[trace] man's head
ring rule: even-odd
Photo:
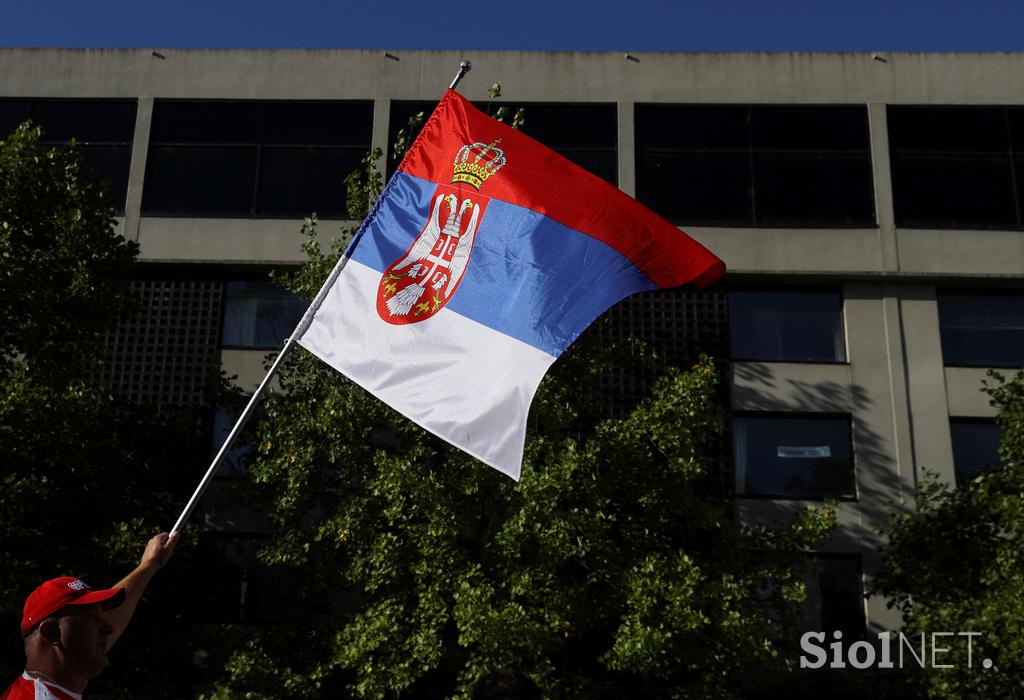
[[[25,643],[28,669],[59,667],[64,673],[86,682],[106,667],[108,639],[113,629],[103,616],[103,612],[117,606],[124,600],[124,589],[93,590],[81,580],[71,577],[62,577],[45,582],[28,597],[25,604],[21,628]]]

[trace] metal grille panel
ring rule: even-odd
[[[729,330],[727,293],[723,291],[672,289],[639,294],[628,298],[611,308],[587,330],[587,341],[630,348],[626,354],[606,366],[597,385],[597,396],[590,395],[589,399],[597,404],[604,416],[623,417],[649,393],[655,381],[670,367],[687,370],[697,362],[701,354],[708,354],[714,361],[719,380],[718,403],[724,414],[728,409],[728,386]],[[711,455],[714,488],[721,493],[733,489],[729,425],[727,419],[708,448]],[[630,346],[631,340],[642,341],[643,349]]]
[[[690,368],[703,353],[711,356],[723,378],[728,356],[728,331],[727,298],[725,292],[672,289],[635,295],[612,307],[589,329],[590,339],[605,345],[614,344],[622,345],[633,339],[641,341],[646,350],[631,353],[641,362],[616,362],[606,370],[600,382],[601,400],[607,415],[621,415],[632,403],[648,393],[652,384],[668,367]]]
[[[208,279],[164,278],[135,280],[130,284],[139,301],[139,311],[106,334],[104,341],[106,356],[93,367],[87,378],[132,402],[180,406],[202,406],[207,403],[211,381],[219,368],[219,327],[223,294],[223,282]]]

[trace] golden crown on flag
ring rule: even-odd
[[[501,142],[500,138],[489,144],[478,142],[463,146],[457,153],[454,160],[454,174],[451,182],[456,183],[460,182],[468,184],[479,190],[484,182],[506,164],[506,160],[503,149],[496,147]]]

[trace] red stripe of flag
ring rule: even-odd
[[[603,242],[630,260],[658,287],[671,287],[691,282],[699,286],[709,285],[724,274],[725,266],[723,262],[676,227],[618,189],[523,134],[485,115],[455,91],[449,89],[398,169],[434,183],[450,183],[454,156],[464,145],[479,142],[489,144],[499,139],[508,161],[499,174],[487,180],[483,187],[487,196],[528,208]],[[474,191],[469,185],[458,183],[458,188]]]

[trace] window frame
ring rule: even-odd
[[[732,476],[735,498],[753,501],[759,501],[823,502],[827,501],[848,502],[860,502],[860,493],[858,475],[858,461],[855,448],[853,416],[849,413],[825,412],[756,411],[730,411],[730,425],[729,423]],[[825,495],[752,494],[739,491],[737,480],[735,422],[737,418],[746,419],[752,418],[802,420],[840,420],[845,422],[849,432],[848,444],[850,467],[850,473],[853,494],[849,496]]]
[[[788,364],[819,365],[849,365],[849,336],[846,325],[845,296],[841,287],[796,286],[790,285],[774,287],[752,284],[729,286],[726,291],[728,314],[728,349],[730,362]],[[732,294],[737,293],[825,294],[833,294],[838,297],[839,329],[842,334],[842,351],[843,359],[770,359],[733,355],[733,319]]]
[[[925,230],[960,230],[1013,231],[1024,230],[1024,174],[1018,173],[1017,161],[1024,161],[1024,138],[1019,146],[1015,144],[1011,119],[1014,112],[1024,117],[1024,105],[888,104],[886,109],[890,170],[892,174],[892,191],[894,223],[897,228]],[[923,158],[938,159],[942,157],[1006,158],[1010,189],[1016,224],[1009,227],[997,224],[976,222],[963,224],[937,221],[901,220],[900,209],[899,174],[898,160],[900,156],[917,156]],[[1001,113],[1006,136],[1006,150],[1002,151],[960,146],[923,148],[901,147],[893,137],[893,115],[899,111],[930,110],[934,112],[977,112],[987,111]]]
[[[296,212],[269,212],[260,209],[263,176],[263,151],[311,149],[326,152],[351,153],[361,160],[372,148],[372,133],[375,107],[371,100],[293,100],[160,98],[154,105],[154,120],[161,104],[224,105],[239,105],[248,106],[256,110],[256,136],[251,140],[205,140],[157,139],[152,127],[147,145],[147,158],[140,210],[141,215],[146,217],[207,219],[212,218],[286,220],[309,215],[312,211]],[[251,171],[252,191],[247,211],[199,211],[169,207],[155,207],[149,199],[156,166],[155,150],[161,148],[211,151],[233,149],[254,150],[256,162]],[[308,106],[349,106],[368,110],[365,143],[354,139],[332,144],[276,141],[267,137],[267,109],[279,105],[299,107]],[[332,210],[321,216],[328,219],[339,218],[344,219],[347,204],[344,188],[339,185],[340,204],[337,211]]]
[[[962,483],[961,473],[969,479],[975,476],[1006,467],[1000,458],[1000,464],[974,464],[972,471],[961,471],[958,467],[956,460],[956,447],[953,428],[954,425],[984,425],[999,428],[1000,436],[996,446],[997,451],[1006,431],[1005,426],[1000,425],[994,417],[989,418],[973,416],[955,416],[951,415],[949,419],[954,475],[954,482],[958,485]]]
[[[635,102],[634,107],[634,161],[637,199],[643,202],[646,198],[643,191],[644,180],[641,165],[645,155],[653,154],[670,155],[680,153],[695,155],[729,154],[748,157],[745,181],[748,185],[750,209],[745,218],[732,220],[687,219],[672,213],[660,213],[675,225],[692,227],[725,228],[802,229],[878,229],[878,206],[874,183],[875,169],[870,134],[867,105],[862,103],[818,103],[814,104],[770,103],[733,104],[729,103],[679,103]],[[868,215],[865,220],[851,223],[834,222],[767,222],[758,220],[757,180],[756,163],[758,156],[779,156],[798,155],[807,156],[820,155],[867,156],[866,203]],[[834,110],[856,108],[862,110],[864,133],[864,149],[816,147],[794,148],[759,146],[754,142],[753,110],[778,108]],[[745,110],[746,146],[685,147],[658,145],[645,147],[640,128],[642,110],[672,109],[673,108],[732,108]]]
[[[67,146],[70,141],[53,138],[49,135],[46,125],[36,120],[35,113],[40,104],[102,104],[131,106],[133,114],[130,120],[130,130],[125,139],[120,140],[98,139],[84,140],[74,136],[77,151],[86,166],[92,169],[88,161],[87,150],[92,147],[125,150],[127,157],[127,167],[124,173],[124,192],[122,197],[119,188],[116,193],[111,185],[120,184],[105,179],[100,172],[92,171],[108,186],[116,215],[125,216],[128,191],[131,185],[131,166],[134,154],[134,142],[137,126],[139,105],[137,98],[109,98],[97,97],[53,98],[2,96],[0,102],[8,103],[24,103],[26,107],[27,119],[31,121],[33,126],[43,127],[42,146],[49,148],[57,148]],[[0,134],[0,138],[6,138],[6,134]]]
[[[951,368],[966,368],[985,369],[989,368],[1010,370],[1019,369],[1024,365],[1024,341],[1022,341],[1021,354],[1021,361],[990,362],[986,361],[960,361],[952,362],[947,359],[946,352],[946,347],[942,340],[943,331],[945,327],[943,323],[942,297],[989,297],[993,298],[1004,297],[1020,297],[1024,303],[1024,289],[989,289],[941,287],[936,290],[936,311],[938,318],[939,335],[943,366]]]
[[[281,343],[273,345],[247,345],[229,344],[225,342],[225,333],[227,325],[229,292],[229,284],[234,283],[265,283],[277,288],[284,292],[283,297],[292,296],[297,302],[301,301],[307,310],[312,301],[283,289],[270,280],[269,271],[263,275],[241,274],[236,275],[226,274],[221,280],[223,287],[223,298],[218,339],[220,350],[235,350],[268,352],[281,350],[287,337],[281,339]],[[275,270],[283,272],[291,272],[299,268],[275,268]],[[303,314],[300,314],[296,324],[301,320]]]

